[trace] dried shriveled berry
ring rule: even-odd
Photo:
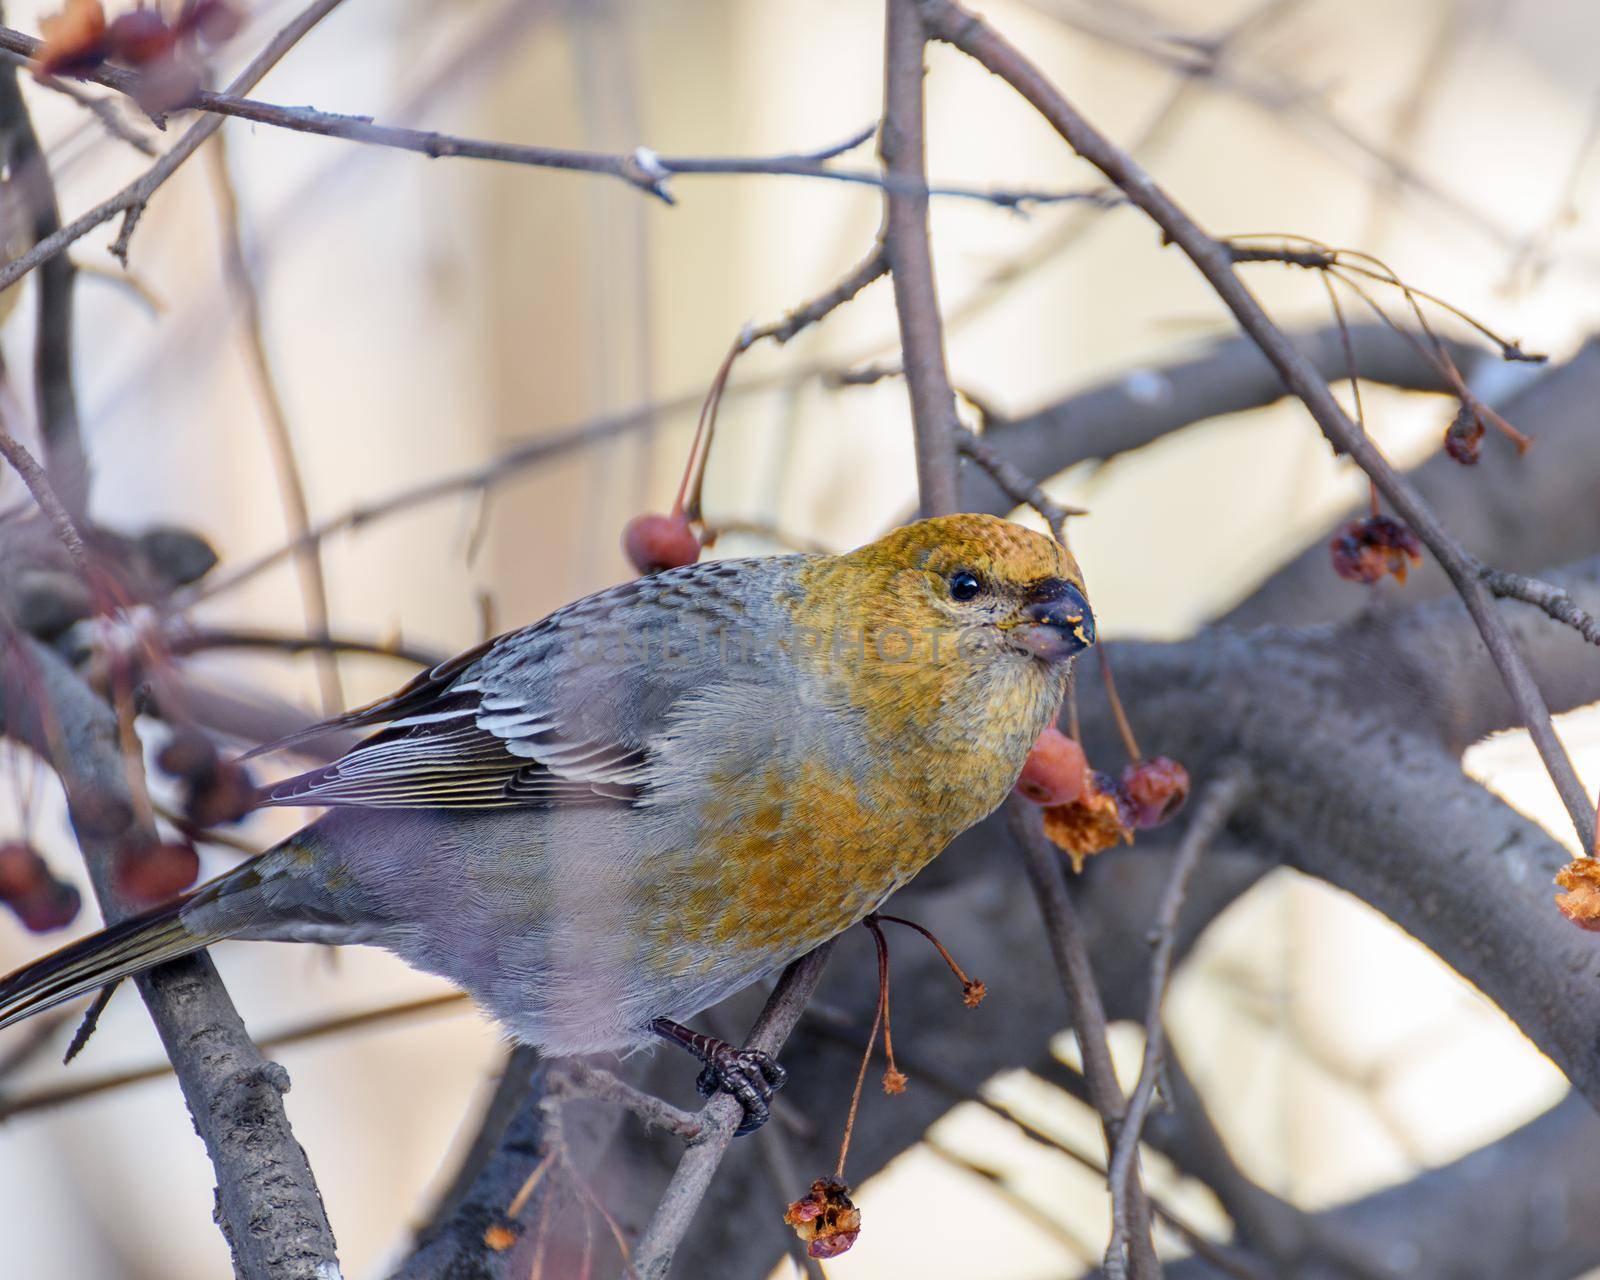
[[[649,574],[694,563],[698,560],[702,545],[685,516],[647,513],[633,517],[625,527],[622,541],[625,554],[639,573]]]
[[[808,1194],[789,1205],[783,1220],[793,1228],[812,1258],[826,1259],[838,1256],[852,1247],[860,1233],[861,1214],[851,1201],[847,1184],[832,1178],[814,1180]]]
[[[165,901],[192,885],[199,874],[199,857],[193,846],[185,842],[171,841],[125,851],[118,860],[115,871],[116,883],[119,893],[137,904],[149,905]]]
[[[1152,828],[1163,824],[1176,814],[1186,801],[1190,788],[1190,779],[1185,767],[1170,758],[1159,756],[1132,763],[1124,769],[1121,779],[1122,794],[1126,796],[1130,808],[1131,826],[1140,829]]]
[[[66,0],[62,10],[58,13],[41,18],[39,24],[43,42],[37,56],[37,75],[41,77],[77,74],[94,69],[105,59],[106,20],[100,0]]]
[[[141,67],[169,55],[174,48],[177,36],[157,10],[140,8],[123,14],[113,20],[105,30],[104,43],[107,56],[135,67]]]
[[[1464,465],[1474,465],[1479,461],[1481,444],[1485,429],[1481,416],[1471,407],[1463,403],[1445,433],[1444,442],[1445,451],[1452,459]]]
[[[1600,932],[1600,863],[1592,858],[1579,858],[1557,873],[1556,884],[1565,891],[1555,897],[1556,905],[1567,918],[1583,929]]]
[[[1074,801],[1082,794],[1087,783],[1088,768],[1085,754],[1080,744],[1052,725],[1044,731],[1030,750],[1016,785],[1017,792],[1035,803],[1046,806],[1068,804]]]
[[[1081,872],[1087,857],[1111,847],[1121,841],[1132,842],[1131,806],[1118,781],[1099,771],[1090,773],[1084,792],[1070,804],[1046,807],[1043,811],[1044,832],[1071,860],[1075,871]]]
[[[1421,561],[1421,545],[1415,533],[1404,523],[1388,516],[1376,515],[1350,520],[1336,532],[1329,545],[1334,572],[1341,578],[1371,584],[1390,574],[1403,583],[1411,565]]]

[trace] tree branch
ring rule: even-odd
[[[1593,845],[1596,811],[1551,723],[1548,708],[1494,607],[1475,564],[1407,479],[1394,469],[1363,431],[1345,414],[1316,368],[1290,342],[1235,273],[1229,248],[1206,233],[1128,156],[1089,124],[1022,53],[995,33],[988,24],[948,0],[916,0],[929,29],[1011,84],[1057,131],[1077,153],[1101,171],[1190,258],[1245,332],[1255,341],[1334,446],[1355,460],[1441,564],[1482,634],[1585,848]]]
[[[338,1269],[333,1238],[310,1167],[288,1124],[281,1101],[290,1084],[283,1067],[263,1058],[251,1041],[208,956],[200,954],[162,966],[137,979],[217,1175],[217,1219],[233,1251],[236,1272],[253,1280],[328,1280]],[[137,761],[124,756],[116,716],[50,648],[18,635],[0,687],[0,728],[50,761],[66,787],[70,814],[97,894],[109,923],[131,914],[113,887],[114,866],[121,851],[156,842],[147,799],[132,788],[142,786]]]
[[[928,197],[918,191],[887,191],[883,237],[894,290],[904,369],[911,404],[921,511],[924,516],[953,513],[960,504],[954,434],[960,425],[955,411],[955,396],[945,368],[943,330],[933,272],[928,230]],[[885,102],[879,147],[886,174],[921,187],[925,165],[923,81],[926,36],[914,0],[886,0]]]

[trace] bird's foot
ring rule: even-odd
[[[704,1064],[695,1084],[701,1095],[709,1098],[719,1090],[730,1093],[740,1104],[745,1113],[735,1135],[749,1134],[762,1126],[769,1118],[771,1096],[786,1082],[787,1074],[772,1056],[762,1051],[738,1048],[718,1038],[697,1032],[667,1019],[659,1018],[652,1021],[651,1030],[657,1035],[688,1050]]]

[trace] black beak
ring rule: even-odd
[[[1085,597],[1075,585],[1062,579],[1052,578],[1036,583],[1022,612],[1031,623],[1017,627],[1015,633],[1024,645],[1037,656],[1048,661],[1063,661],[1093,644],[1096,637],[1094,617]]]

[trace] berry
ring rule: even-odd
[[[187,29],[195,33],[203,42],[214,46],[225,42],[237,34],[244,22],[238,10],[226,0],[199,0],[190,9],[185,18]]]
[[[1073,803],[1083,793],[1087,780],[1087,760],[1081,745],[1052,725],[1045,729],[1029,752],[1016,785],[1020,794],[1037,804],[1047,806]]]
[[[1170,758],[1159,756],[1132,763],[1125,768],[1121,777],[1120,794],[1127,802],[1129,825],[1139,829],[1147,829],[1164,824],[1184,805],[1190,788],[1190,779],[1185,767]]]
[[[49,877],[42,885],[20,898],[7,902],[22,924],[31,932],[40,933],[66,927],[75,919],[81,906],[81,895],[75,886]]]
[[[49,882],[51,878],[47,865],[35,849],[19,840],[0,845],[0,900],[14,902],[38,890],[40,886]]]
[[[639,574],[649,574],[694,563],[698,560],[703,545],[682,514],[668,515],[646,513],[634,517],[625,526],[622,542],[625,553]]]
[[[199,873],[199,857],[193,846],[185,842],[164,842],[138,849],[126,850],[119,859],[116,868],[116,884],[119,892],[135,903],[149,905],[167,900],[193,884]]]
[[[218,769],[218,757],[215,745],[203,731],[190,727],[179,727],[156,754],[156,763],[167,774],[199,784],[209,781]]]
[[[197,826],[205,828],[236,821],[250,813],[255,807],[257,796],[255,784],[246,768],[235,760],[220,760],[207,778],[191,783],[184,807],[186,817]]]
[[[167,56],[173,49],[176,37],[159,12],[148,9],[137,9],[121,15],[111,22],[105,32],[105,47],[108,56],[136,67],[140,67]]]
[[[1371,584],[1390,573],[1403,584],[1411,564],[1421,560],[1421,545],[1415,533],[1406,524],[1387,516],[1376,515],[1349,521],[1338,529],[1329,544],[1333,570],[1340,578]]]

